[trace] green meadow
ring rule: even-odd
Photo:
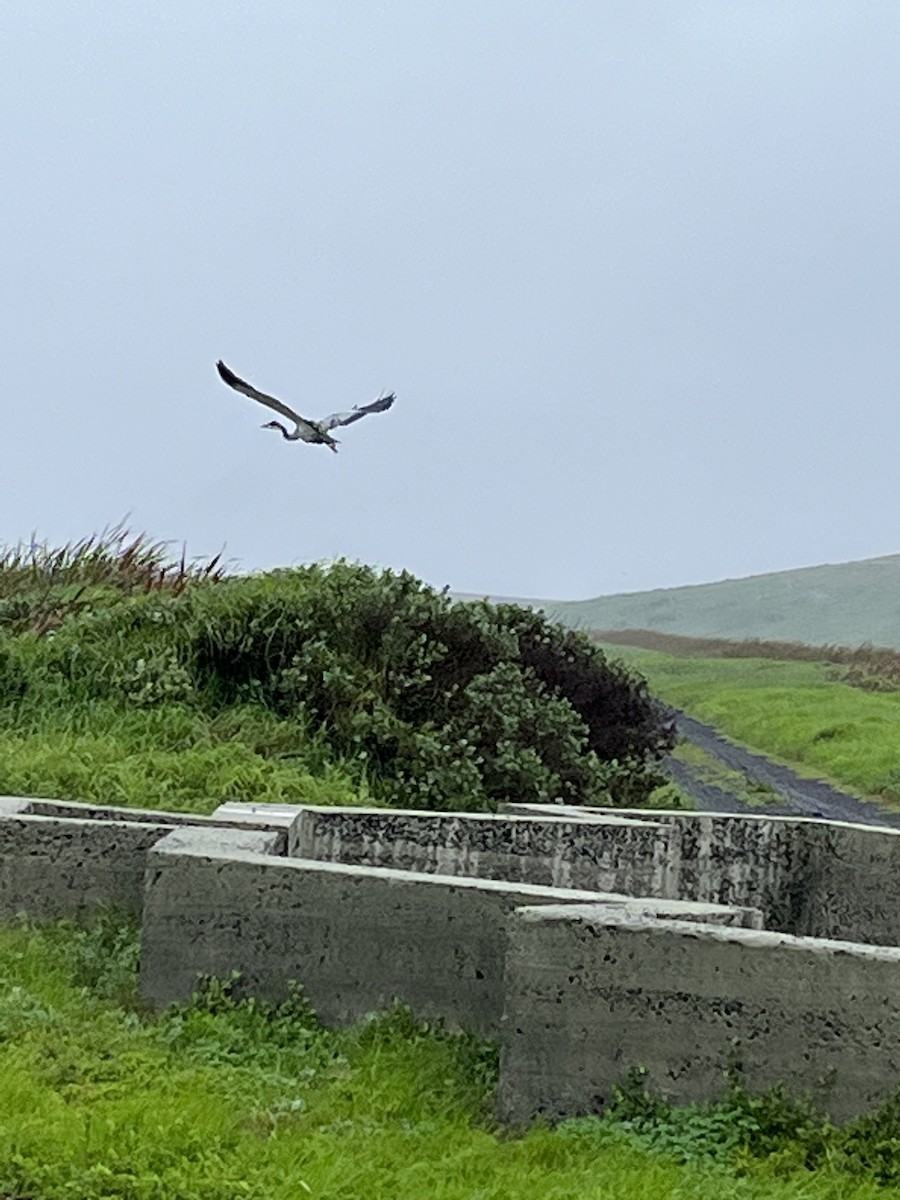
[[[737,1092],[720,1104],[671,1111],[633,1089],[609,1115],[512,1132],[497,1130],[490,1115],[498,1059],[491,1045],[416,1023],[403,1008],[340,1030],[323,1029],[299,993],[279,1007],[232,1001],[225,983],[207,985],[194,1001],[151,1018],[136,1000],[136,933],[109,915],[90,931],[62,925],[0,929],[0,1194],[7,1200],[294,1200],[305,1195],[320,1200],[644,1200],[869,1200],[893,1193],[900,1178],[900,1120],[891,1106],[878,1118],[836,1131],[776,1095],[753,1101]]]
[[[900,755],[898,695],[851,689],[820,663],[682,658],[613,646],[607,654],[519,609],[453,605],[406,575],[379,575],[345,564],[229,580],[218,564],[172,563],[161,546],[116,531],[63,549],[14,550],[0,557],[0,792],[206,813],[228,798],[326,803],[396,803],[493,809],[504,796],[610,798],[625,805],[653,797],[655,757],[670,744],[644,686],[740,739],[867,793],[886,796]],[[137,1001],[137,931],[108,913],[87,931],[66,925],[0,927],[0,1200],[297,1200],[531,1200],[866,1200],[900,1190],[900,1102],[838,1131],[781,1094],[750,1098],[732,1080],[721,1103],[674,1109],[644,1094],[635,1076],[604,1115],[518,1130],[498,1129],[492,1117],[498,1048],[416,1021],[402,1008],[339,1030],[322,1028],[299,991],[280,1008],[231,998],[229,981],[207,981],[192,1003],[151,1015]]]
[[[810,775],[825,778],[854,793],[893,804],[900,803],[900,691],[867,691],[838,679],[833,665],[823,662],[779,661],[769,659],[685,657],[617,645],[606,647],[610,655],[618,655],[647,678],[653,693],[698,719],[712,724],[730,738],[785,762]]]

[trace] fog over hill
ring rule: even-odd
[[[645,629],[703,637],[750,638],[852,646],[864,643],[900,649],[900,553],[860,561],[822,565],[725,580],[719,582],[605,596],[579,601],[515,600],[511,602],[542,608],[551,616],[570,625],[586,629]]]

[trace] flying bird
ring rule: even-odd
[[[294,423],[295,428],[290,432],[277,421],[269,421],[261,427],[278,429],[286,440],[292,441],[301,440],[308,443],[324,444],[337,454],[339,442],[330,435],[331,429],[349,425],[369,414],[385,411],[390,408],[396,398],[394,393],[387,394],[366,405],[356,406],[347,411],[334,413],[318,421],[308,419],[301,416],[288,406],[276,398],[260,391],[234,374],[220,359],[215,365],[219,375],[225,384],[244,395],[261,403]]]

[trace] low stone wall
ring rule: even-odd
[[[652,813],[653,820],[670,828],[668,895],[704,902],[750,904],[763,910],[766,928],[791,934],[888,945],[900,945],[900,829],[805,818],[661,811]],[[559,806],[560,819],[572,819],[579,814],[649,816],[644,810],[581,809]],[[536,806],[509,805],[512,814],[534,813]]]
[[[504,999],[503,986],[507,920],[514,909],[523,905],[595,902],[619,911],[718,922],[758,924],[758,912],[603,895],[598,893],[298,859],[274,859],[223,831],[214,845],[206,831],[184,829],[159,842],[149,856],[143,918],[141,970],[142,994],[154,1006],[190,999],[199,975],[241,976],[240,987],[249,994],[276,1001],[285,997],[291,980],[298,980],[325,1022],[344,1023],[402,1000],[422,1019],[442,1018],[451,1026],[490,1036],[498,1035]]]
[[[22,914],[37,920],[68,919],[83,921],[102,908],[115,908],[139,917],[142,911],[147,857],[154,845],[184,821],[203,821],[212,837],[220,826],[210,818],[194,818],[187,815],[110,808],[102,809],[59,802],[0,796],[0,919],[11,920]],[[274,830],[264,834],[272,853],[284,848],[285,837]]]
[[[564,819],[552,813],[511,816],[496,814],[444,813],[352,808],[309,808],[304,809],[299,817],[296,854],[305,858],[414,871],[518,882],[551,887],[580,888],[662,898],[679,898],[671,873],[672,851],[678,840],[678,832],[665,823],[606,815],[599,817],[583,813]]]
[[[0,918],[84,918],[109,905],[142,915],[142,993],[154,1005],[189,999],[201,975],[240,976],[243,992],[279,1000],[296,979],[326,1022],[346,1022],[400,1000],[422,1016],[501,1040],[500,1114],[514,1123],[541,1112],[554,1117],[601,1110],[630,1067],[646,1065],[649,1086],[679,1102],[712,1097],[723,1090],[723,1068],[735,1057],[751,1091],[780,1082],[807,1091],[837,1120],[868,1109],[900,1083],[900,831],[806,819],[677,813],[625,814],[583,809],[517,809],[513,816],[228,804],[210,818],[0,797]]]
[[[538,1114],[555,1117],[603,1111],[629,1067],[644,1066],[649,1090],[678,1103],[714,1098],[726,1089],[724,1065],[739,1065],[741,1082],[753,1092],[785,1083],[793,1093],[807,1093],[838,1122],[885,1100],[900,1084],[900,949],[794,937],[775,933],[645,920],[592,907],[520,908],[511,919],[498,1116],[505,1121],[523,1122]]]

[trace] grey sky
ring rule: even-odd
[[[132,525],[204,554],[222,546],[247,569],[340,555],[402,568],[462,591],[570,598],[705,580],[900,551],[898,371],[900,4],[777,0],[468,2],[100,3],[27,0],[0,13],[0,260],[6,453],[0,495],[0,540],[80,537],[130,512]],[[216,358],[313,417],[396,389],[395,408],[345,430],[339,456],[259,430],[268,413],[222,386],[213,370]]]

